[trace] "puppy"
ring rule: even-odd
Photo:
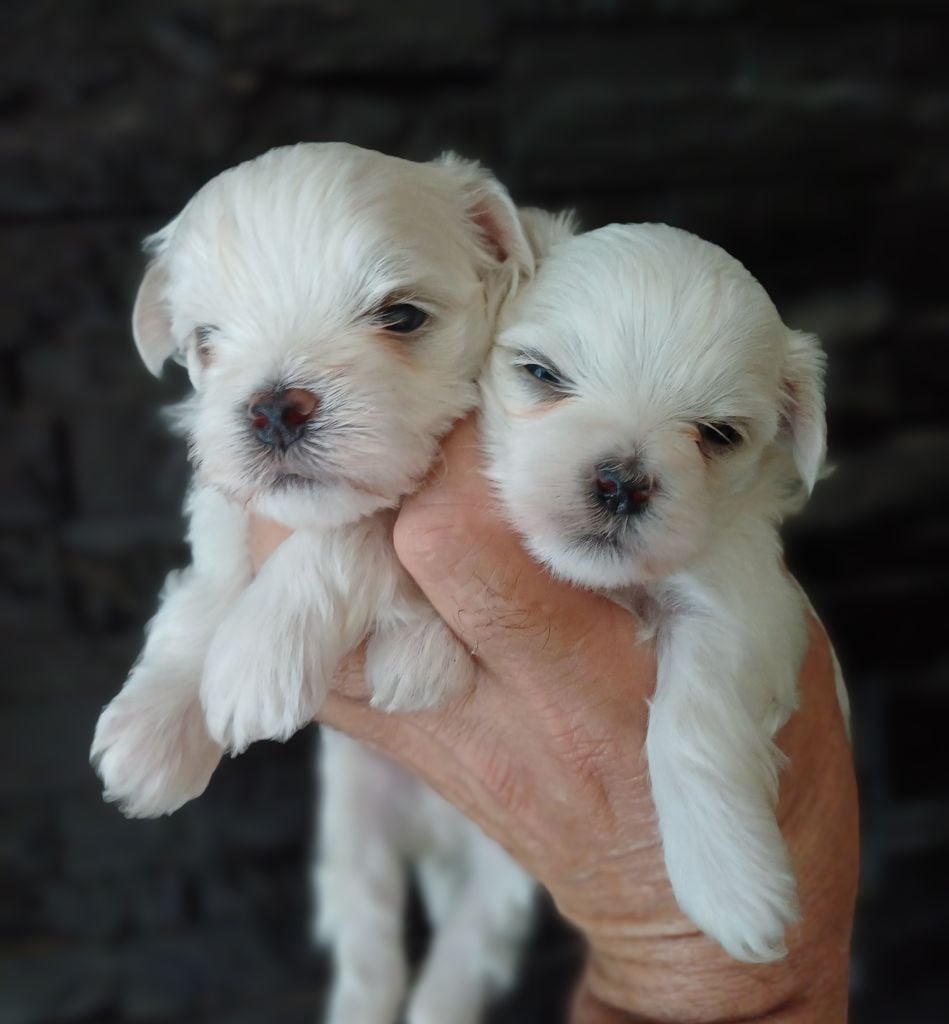
[[[258,739],[285,739],[314,718],[340,659],[368,636],[365,671],[375,704],[390,709],[426,708],[466,688],[473,670],[467,653],[400,567],[390,542],[395,508],[433,463],[439,437],[472,406],[500,304],[533,270],[533,254],[506,191],[485,171],[454,159],[419,165],[340,144],[280,148],[221,174],[198,192],[178,217],[147,242],[152,258],[136,299],[132,328],[141,357],[155,374],[169,357],[186,364],[195,393],[177,410],[178,425],[188,438],[196,476],[187,504],[192,564],[168,578],[141,657],[98,723],[91,755],[110,799],[131,816],[168,814],[203,791],[224,749],[237,753]],[[406,987],[401,938],[405,856],[417,857],[437,932],[431,956],[408,1010],[413,1023],[475,1020],[486,990],[509,977],[513,962],[506,917],[530,901],[531,883],[498,847],[420,784],[343,737],[326,731],[322,745],[323,783],[321,853],[317,868],[319,931],[337,953],[337,981],[328,1017],[335,1024],[393,1024]],[[269,516],[295,530],[254,578],[247,549],[250,514]],[[473,884],[488,901],[472,900]]]
[[[483,377],[483,424],[489,472],[508,516],[532,554],[560,578],[604,592],[636,612],[658,646],[658,684],[651,707],[646,747],[651,782],[669,876],[682,911],[735,958],[768,962],[785,954],[784,931],[798,916],[795,875],[774,814],[782,756],[772,739],[797,706],[797,675],[807,643],[806,602],[782,565],[778,523],[815,485],[825,457],[823,358],[816,338],[786,328],[761,285],[725,251],[686,232],[660,225],[613,225],[575,238],[564,227],[530,285],[504,311],[499,337]]]

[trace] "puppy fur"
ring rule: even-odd
[[[223,173],[199,191],[175,219],[146,243],[152,258],[136,299],[132,328],[141,357],[155,374],[170,357],[186,365],[195,393],[177,409],[176,422],[189,441],[195,480],[187,501],[192,564],[168,578],[142,654],[97,725],[91,754],[107,796],[133,817],[167,814],[202,793],[224,749],[236,754],[258,739],[285,739],[314,718],[340,659],[367,637],[366,672],[374,703],[390,710],[429,707],[470,685],[471,659],[399,565],[390,542],[395,508],[425,474],[435,456],[438,438],[477,401],[476,385],[501,302],[534,272],[532,252],[507,193],[488,172],[453,158],[422,165],[343,145],[312,144],[278,149]],[[509,980],[533,885],[497,846],[420,783],[341,736],[323,731],[321,832],[315,867],[317,930],[335,952],[337,976],[327,1018],[334,1024],[394,1024],[405,994],[406,976],[401,939],[406,860],[416,861],[436,929],[431,954],[405,1011],[411,1024],[476,1021],[487,992]],[[255,577],[248,558],[248,524],[252,512],[270,517],[295,529]]]
[[[797,676],[807,643],[805,600],[783,567],[778,524],[810,491],[821,472],[825,451],[823,357],[816,338],[787,329],[761,285],[725,251],[686,232],[661,225],[614,225],[576,237],[561,223],[533,282],[503,311],[499,337],[483,377],[483,424],[489,472],[508,516],[533,555],[560,578],[603,592],[635,611],[658,644],[658,685],[651,705],[646,752],[667,867],[679,905],[692,921],[739,960],[768,962],[785,954],[784,930],[798,918],[795,876],[775,815],[782,756],[772,739],[797,706]]]

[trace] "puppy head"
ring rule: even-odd
[[[719,248],[685,232],[660,225],[612,226],[553,244],[532,283],[504,311],[499,338],[483,377],[485,434],[490,471],[508,514],[534,554],[557,574],[584,585],[609,588],[652,582],[683,568],[702,554],[719,532],[747,513],[776,518],[790,489],[811,489],[824,455],[823,359],[815,338],[787,330],[761,285],[734,259]]]
[[[146,365],[156,374],[169,356],[186,364],[195,391],[180,413],[200,478],[271,515],[300,522],[343,522],[397,502],[429,467],[438,437],[475,402],[474,383],[486,354],[500,302],[533,267],[532,255],[508,195],[489,173],[451,157],[422,165],[339,144],[309,144],[277,149],[221,174],[200,190],[177,218],[146,243],[154,255],[136,299],[133,321],[135,340]]]

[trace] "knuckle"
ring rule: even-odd
[[[393,541],[397,557],[411,575],[423,575],[436,566],[442,569],[458,558],[470,545],[475,526],[468,510],[430,502],[412,501],[404,506],[395,523]]]
[[[484,761],[482,777],[483,784],[496,803],[507,815],[519,816],[526,812],[529,805],[529,785],[523,771],[513,761],[510,757],[498,753]]]

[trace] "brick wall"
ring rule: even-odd
[[[129,823],[103,804],[85,757],[98,709],[122,682],[164,573],[183,559],[179,505],[186,472],[182,448],[163,432],[156,409],[182,389],[180,376],[153,382],[134,356],[128,324],[144,234],[165,222],[207,177],[273,145],[305,139],[341,139],[420,159],[452,146],[493,166],[520,202],[577,207],[587,227],[611,220],[667,220],[721,242],[759,275],[792,325],[818,331],[830,353],[830,431],[836,473],[821,485],[808,514],[788,531],[790,557],[836,639],[854,697],[865,822],[865,870],[854,977],[857,1024],[943,1020],[949,900],[943,878],[949,846],[949,786],[942,747],[949,693],[944,620],[949,586],[949,310],[943,240],[949,230],[949,39],[942,0],[498,0],[488,3],[423,0],[169,0],[154,2],[22,0],[0,11],[0,288],[3,445],[0,449],[0,623],[5,662],[0,710],[0,1016],[4,1024],[60,1022],[275,1022],[311,1020],[326,969],[306,947],[304,869],[311,815],[310,736],[258,747],[222,768],[206,797],[168,820]],[[495,1020],[553,1022],[577,948],[550,922],[531,959],[525,984]]]

